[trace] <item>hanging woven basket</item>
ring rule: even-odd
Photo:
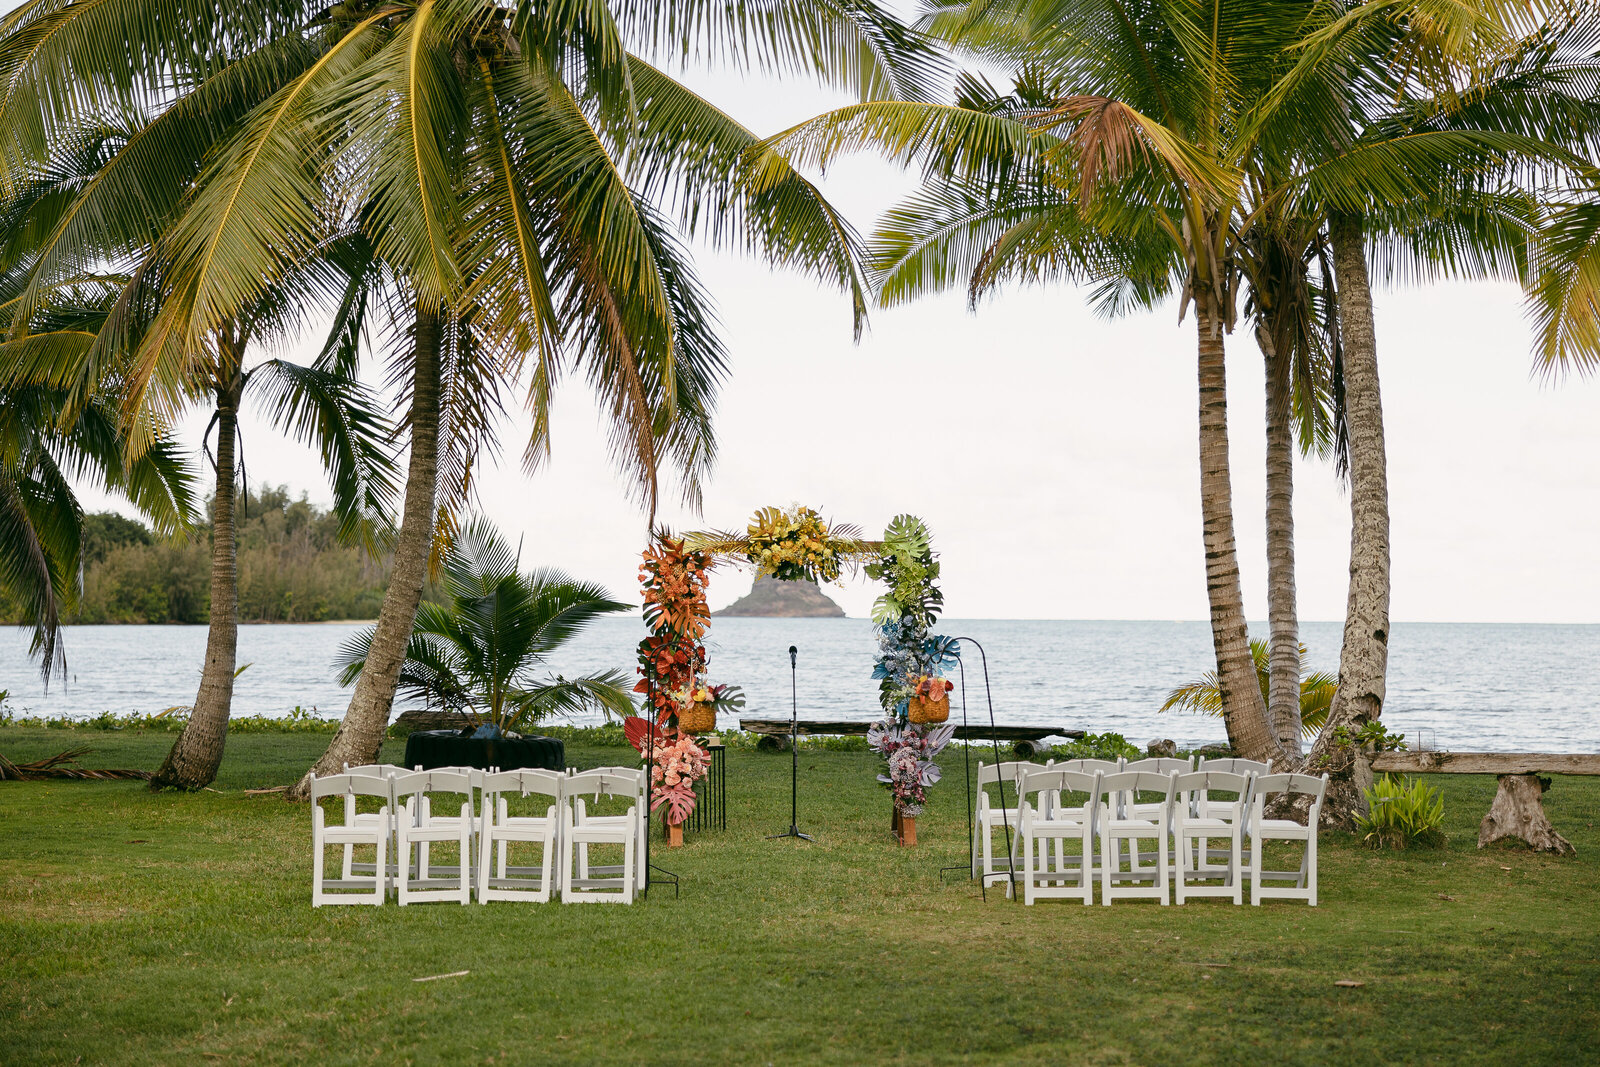
[[[679,711],[678,716],[679,729],[687,733],[700,734],[714,731],[716,724],[716,711],[714,705],[708,702],[696,701],[687,708]]]
[[[916,696],[909,698],[908,719],[912,724],[938,724],[948,720],[950,707],[948,695],[941,693],[937,698]]]

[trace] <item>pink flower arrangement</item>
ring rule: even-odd
[[[652,771],[652,812],[664,804],[668,805],[668,822],[674,824],[682,824],[693,811],[696,801],[693,784],[707,774],[709,767],[709,754],[690,736],[682,735],[674,740],[661,740],[655,750]]]

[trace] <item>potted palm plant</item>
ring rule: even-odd
[[[552,715],[597,707],[608,715],[628,716],[635,712],[627,677],[620,669],[571,678],[548,672],[547,658],[597,617],[630,609],[595,584],[579,582],[552,568],[522,573],[518,554],[484,519],[474,521],[452,541],[443,558],[445,603],[423,605],[418,611],[399,678],[398,693],[461,716],[466,736],[460,731],[430,731],[412,735],[444,757],[432,763],[486,767],[564,766],[561,744],[544,738],[545,746],[522,745],[520,734]],[[374,627],[365,627],[345,642],[337,658],[341,684],[351,684],[365,667]],[[413,745],[408,743],[407,764],[413,763]]]

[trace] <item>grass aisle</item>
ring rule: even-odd
[[[1476,827],[1494,792],[1494,779],[1444,777],[1450,846],[1439,852],[1369,854],[1344,835],[1324,835],[1320,908],[1274,901],[1258,909],[1209,900],[1176,907],[1045,902],[1026,909],[957,878],[941,882],[938,867],[967,861],[959,753],[945,755],[946,777],[918,828],[922,847],[899,850],[888,838],[889,806],[869,753],[802,751],[801,822],[816,844],[762,840],[788,824],[788,755],[729,751],[729,831],[691,836],[689,847],[658,858],[684,878],[681,898],[658,890],[640,907],[492,904],[310,909],[309,809],[239,790],[291,781],[324,747],[321,735],[251,735],[233,737],[216,793],[153,796],[138,782],[0,783],[0,1061],[11,1063],[329,1062],[938,1063],[1375,1062],[1580,1062],[1600,1042],[1600,835],[1593,829],[1600,783],[1560,778],[1545,798],[1553,822],[1580,850],[1575,860],[1475,849]],[[82,743],[94,747],[85,765],[154,767],[171,736],[11,728],[0,729],[0,751],[19,764]],[[578,767],[620,762],[625,750],[568,747]],[[416,984],[414,978],[466,970],[469,975]]]

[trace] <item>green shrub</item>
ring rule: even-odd
[[[1120,734],[1111,732],[1101,734],[1087,733],[1083,738],[1053,747],[1053,757],[1059,760],[1074,759],[1098,759],[1115,761],[1120,758],[1137,759],[1144,754]]]
[[[1384,775],[1366,792],[1369,814],[1356,820],[1357,831],[1365,846],[1375,849],[1437,848],[1445,845],[1446,837],[1442,829],[1444,806],[1442,792],[1419,781]]]

